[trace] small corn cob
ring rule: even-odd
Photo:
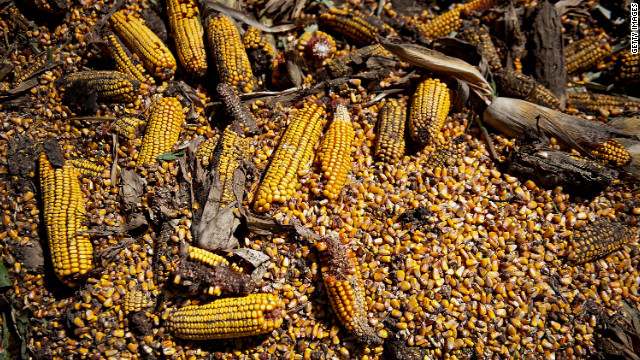
[[[79,278],[93,267],[93,248],[88,235],[79,233],[89,230],[84,223],[86,219],[85,200],[76,174],[72,165],[65,165],[57,170],[53,168],[43,152],[39,158],[39,167],[41,190],[43,195],[44,213],[44,218],[54,271],[59,279],[70,286],[74,286]]]
[[[344,327],[361,342],[368,344],[380,344],[381,340],[377,335],[374,328],[370,327],[368,321],[368,312],[364,285],[360,271],[359,261],[350,247],[342,242],[338,236],[333,234],[317,244],[317,248],[320,253],[321,269],[324,285],[334,311]]]
[[[180,135],[181,127],[185,119],[180,102],[176,98],[170,97],[166,97],[159,100],[152,109],[148,122],[137,162],[141,166],[144,162],[154,163],[159,155],[169,151],[178,140]]]
[[[124,74],[118,71],[95,71],[91,70],[72,73],[64,77],[62,81],[67,84],[68,88],[88,89],[96,92],[99,99],[105,99],[113,101],[132,102],[136,99],[141,85],[139,81],[135,80]]]
[[[465,156],[467,152],[467,143],[463,135],[456,138],[444,144],[435,151],[430,157],[424,167],[433,169],[437,167],[455,166],[459,160],[461,161],[463,156]]]
[[[252,91],[254,85],[252,69],[240,35],[237,29],[231,20],[222,13],[217,16],[211,17],[207,26],[207,31],[210,47],[212,51],[221,83],[225,83],[231,85],[239,92],[248,93]]]
[[[620,59],[618,60],[617,69],[616,81],[626,85],[630,84],[634,84],[640,82],[640,54],[633,54],[629,51],[625,51],[620,55]]]
[[[498,88],[500,96],[520,98],[558,111],[561,107],[561,103],[552,92],[542,85],[537,82],[533,77],[517,72],[506,70],[502,70],[494,73],[494,79]]]
[[[31,62],[27,67],[18,74],[16,76],[13,81],[12,86],[14,88],[24,81],[28,79],[39,69],[45,64],[47,58],[46,53],[44,53],[37,56],[35,60]]]
[[[221,139],[214,153],[214,165],[220,176],[220,180],[223,187],[220,202],[220,208],[222,209],[235,200],[235,196],[233,187],[234,181],[234,172],[240,165],[243,160],[247,158],[249,149],[249,142],[247,138],[233,130],[233,125],[229,125],[224,131]]]
[[[623,96],[583,92],[579,93],[575,92],[568,92],[567,102],[567,106],[583,111],[596,113],[602,110],[610,112],[621,111],[625,111],[636,112],[640,111],[640,102],[632,100]]]
[[[457,34],[462,39],[467,41],[478,49],[479,53],[486,58],[489,65],[490,70],[495,72],[502,69],[502,64],[499,55],[488,31],[483,27],[478,27],[476,28],[462,31]]]
[[[631,157],[629,153],[625,147],[621,145],[618,141],[614,139],[610,139],[604,143],[592,148],[590,153],[597,158],[613,162],[618,166],[622,166],[626,164],[631,161]]]
[[[375,155],[385,162],[393,163],[398,160],[404,155],[405,147],[405,136],[406,110],[406,102],[402,99],[398,101],[394,100],[387,101],[380,110],[378,120],[376,140],[375,151]]]
[[[320,138],[324,122],[325,111],[323,104],[315,102],[299,110],[285,131],[266,172],[255,197],[254,210],[258,212],[265,212],[270,210],[272,203],[284,203],[292,197],[299,186],[298,179],[298,173],[309,168],[308,166],[314,155],[313,151]]]
[[[421,145],[426,145],[436,140],[438,133],[445,121],[450,109],[450,97],[448,87],[438,79],[427,79],[419,84],[411,100],[410,112],[408,122],[408,128],[412,139]]]
[[[77,172],[82,175],[98,177],[102,176],[105,169],[105,167],[94,162],[86,159],[82,159],[74,159],[67,162],[69,165],[73,166],[76,171]]]
[[[131,117],[122,117],[113,122],[109,129],[115,132],[127,139],[132,140],[136,138],[146,127],[146,121],[137,118]]]
[[[586,228],[575,231],[570,242],[568,260],[573,263],[582,264],[593,261],[606,256],[612,252],[618,250],[625,244],[631,241],[637,234],[635,228],[628,228],[624,225],[614,222],[609,219],[602,219],[587,226]]]
[[[308,32],[303,35],[298,42],[297,48],[299,52],[300,57],[304,58],[309,66],[321,66],[332,59],[337,50],[335,41],[333,39],[329,34],[321,31],[316,31],[312,32]]]
[[[125,47],[117,36],[112,31],[106,31],[102,37],[110,51],[110,54],[115,64],[117,70],[143,83],[153,83],[153,79],[146,72],[141,62],[134,58],[130,51]]]
[[[320,14],[320,24],[329,28],[335,32],[340,34],[349,40],[360,45],[370,45],[377,42],[377,36],[386,32],[393,32],[389,27],[381,24],[377,24],[372,17],[366,17],[359,13],[354,11],[347,11],[334,8],[329,8],[329,10]]]
[[[252,135],[258,133],[260,129],[258,126],[255,118],[248,108],[241,101],[239,96],[234,91],[233,87],[227,84],[221,83],[216,86],[216,90],[219,98],[224,105],[227,113],[231,118],[231,122],[234,126],[234,131],[239,133]]]
[[[202,142],[198,148],[196,153],[196,157],[201,161],[203,167],[207,167],[211,163],[214,152],[219,139],[219,135],[208,139]]]
[[[243,337],[268,333],[280,327],[285,316],[284,303],[279,297],[273,294],[251,294],[245,297],[237,298],[225,298],[216,300],[206,305],[193,305],[174,310],[169,316],[167,323],[170,330],[177,337],[187,339],[200,340]]]
[[[351,168],[352,162],[352,148],[355,138],[355,132],[346,106],[342,105],[338,105],[335,110],[333,121],[329,127],[322,141],[318,151],[318,159],[321,165],[323,176],[327,181],[323,191],[324,196],[331,200],[337,199],[346,181],[347,175]]]
[[[224,266],[229,268],[235,272],[242,273],[243,269],[234,263],[229,263],[228,260],[221,256],[203,249],[187,245],[185,247],[185,251],[189,260],[203,264],[213,268],[217,266]]]
[[[418,27],[426,39],[434,39],[448,35],[453,31],[457,31],[462,24],[461,14],[465,14],[474,11],[480,12],[489,8],[493,5],[495,0],[476,0],[466,4],[458,4],[452,9],[423,24],[419,25]]]
[[[246,51],[255,50],[259,50],[272,62],[275,57],[275,53],[273,48],[271,45],[264,37],[261,30],[255,27],[251,26],[246,31],[243,38],[243,44],[246,50]]]
[[[119,37],[128,47],[128,48],[139,56],[146,68],[152,75],[161,79],[167,79],[171,77],[175,71],[177,66],[174,56],[162,41],[148,27],[143,24],[141,20],[125,10],[120,10],[111,16],[110,21],[114,30]]]
[[[572,74],[588,70],[596,65],[606,57],[611,54],[611,49],[608,44],[599,44],[597,37],[588,37],[571,43],[565,47],[566,65],[568,74]]]
[[[151,300],[149,292],[144,292],[140,287],[136,286],[131,291],[127,291],[123,299],[123,309],[125,314],[127,315],[131,313],[141,311],[147,308],[154,306],[155,302]]]
[[[201,77],[205,75],[207,70],[207,61],[203,38],[204,32],[199,19],[199,13],[197,4],[195,0],[167,0],[167,14],[176,44],[176,48],[181,64],[189,74],[197,77]]]

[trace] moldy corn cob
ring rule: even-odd
[[[405,147],[405,141],[406,103],[403,99],[397,100],[393,99],[386,102],[379,111],[376,135],[375,155],[385,162],[392,163],[398,160],[404,155]]]
[[[82,71],[66,75],[61,81],[65,87],[80,96],[87,96],[87,91],[91,92],[95,91],[98,99],[105,99],[113,101],[132,102],[136,100],[140,87],[141,83],[118,71],[92,71]]]
[[[462,157],[466,155],[467,149],[467,143],[464,136],[458,136],[458,137],[438,147],[428,160],[425,166],[428,168],[433,169],[437,167],[455,166],[459,160],[462,160]]]
[[[252,26],[245,31],[243,38],[243,43],[246,51],[251,61],[252,70],[258,74],[267,71],[273,64],[275,57],[275,52],[272,46],[265,38],[261,30]]]
[[[412,139],[422,146],[426,145],[436,140],[439,132],[449,112],[451,105],[449,91],[448,87],[438,79],[427,79],[420,83],[411,99],[411,104],[408,122],[408,128]]]
[[[141,165],[145,163],[154,163],[159,155],[169,151],[178,140],[180,135],[181,127],[185,119],[182,106],[176,98],[170,97],[164,97],[157,102],[151,111],[147,125],[140,152],[137,159],[137,163]]]
[[[154,76],[163,79],[170,79],[177,67],[175,59],[171,52],[155,33],[142,23],[142,21],[126,10],[121,10],[112,15],[110,19],[112,27],[121,40],[127,45],[130,50],[138,55],[148,71]]]
[[[626,164],[631,161],[631,157],[627,149],[616,140],[615,139],[611,139],[601,144],[591,148],[590,153],[597,158],[608,161],[614,162],[618,166],[622,166]]]
[[[567,102],[567,106],[583,111],[588,112],[597,113],[602,110],[610,112],[624,111],[637,112],[640,110],[640,102],[632,100],[623,96],[585,92],[568,92]]]
[[[618,62],[616,68],[616,81],[617,81],[623,84],[634,84],[640,82],[640,54],[633,54],[630,52],[625,50],[619,57]]]
[[[318,152],[318,159],[321,165],[323,176],[327,181],[322,194],[331,200],[336,199],[340,194],[352,165],[352,150],[355,134],[348,110],[345,105],[338,105],[335,110],[333,120],[321,142]]]
[[[593,261],[606,256],[612,252],[617,250],[637,236],[637,229],[633,228],[628,228],[625,226],[607,219],[601,219],[588,225],[583,229],[575,231],[570,242],[569,253],[567,259],[571,262],[581,264]]]
[[[233,129],[234,125],[229,125],[225,129],[213,155],[213,160],[214,166],[220,176],[220,180],[223,185],[220,202],[220,208],[223,208],[235,200],[235,196],[233,187],[234,183],[234,172],[241,164],[241,162],[248,158],[249,148],[249,140],[240,132]]]
[[[595,66],[612,52],[609,44],[599,44],[598,37],[590,36],[577,41],[572,42],[565,47],[566,65],[568,74],[573,74],[587,70]]]
[[[234,87],[237,92],[241,92],[248,93],[252,91],[254,85],[252,69],[240,35],[237,29],[231,20],[223,14],[210,17],[207,27],[207,34],[220,80],[221,83],[225,83]]]
[[[46,229],[53,267],[57,277],[63,282],[70,286],[77,285],[78,278],[93,268],[93,248],[88,235],[79,233],[89,230],[85,223],[86,219],[85,200],[76,174],[73,167],[68,164],[58,169],[54,169],[48,160],[44,152],[39,155],[39,163],[40,183],[44,207],[44,222]]]
[[[486,58],[491,71],[497,71],[502,69],[502,64],[498,53],[489,33],[485,27],[477,27],[472,29],[467,29],[463,31],[459,32],[457,36],[475,46],[480,54]]]
[[[146,127],[146,121],[137,118],[131,117],[123,117],[116,120],[111,124],[110,129],[115,132],[127,139],[132,140],[136,138]]]
[[[123,299],[123,308],[125,315],[136,312],[141,311],[147,308],[154,306],[155,302],[150,299],[150,293],[142,291],[142,290],[139,286],[135,286],[132,290],[127,291]]]
[[[196,157],[202,162],[202,166],[205,167],[210,166],[214,151],[218,143],[219,135],[208,139],[204,141],[200,144],[196,153]]]
[[[100,165],[93,161],[86,159],[74,159],[67,162],[67,163],[72,166],[79,174],[98,177],[102,175],[105,169],[104,165]]]
[[[196,0],[167,0],[167,15],[169,19],[169,23],[175,40],[178,56],[182,65],[191,76],[201,77],[205,75],[208,68],[203,38],[204,34],[202,26],[198,18],[199,14],[198,6]]]
[[[141,62],[134,58],[131,53],[122,43],[115,33],[109,31],[105,31],[102,36],[103,39],[110,51],[110,55],[114,62],[117,70],[143,83],[153,83],[153,79],[151,77],[145,70]]]
[[[393,29],[372,16],[365,16],[359,12],[342,10],[335,8],[329,8],[328,10],[321,13],[319,19],[320,25],[328,28],[337,33],[341,34],[350,41],[360,45],[370,45],[376,43],[378,35],[385,35],[393,32]]]
[[[557,97],[549,90],[538,82],[532,77],[521,73],[508,70],[502,70],[494,73],[494,79],[498,87],[498,91],[501,96],[520,98],[531,102],[557,110],[561,109],[561,104]]]
[[[285,314],[283,300],[273,294],[250,294],[245,297],[237,298],[223,298],[206,305],[191,305],[173,311],[169,316],[167,323],[169,330],[177,337],[186,339],[199,340],[243,337],[268,333],[281,326]]]
[[[461,14],[467,14],[472,11],[476,11],[481,12],[493,6],[495,0],[476,0],[466,4],[458,4],[452,9],[423,24],[419,24],[418,27],[426,39],[434,39],[448,35],[453,31],[457,31],[462,24]]]
[[[35,56],[34,60],[15,76],[12,83],[12,87],[14,88],[24,81],[31,77],[33,74],[45,64],[47,57],[46,52]]]

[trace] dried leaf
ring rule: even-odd
[[[207,13],[211,11],[211,9],[215,10],[229,17],[243,22],[248,25],[253,26],[267,33],[272,33],[285,32],[293,29],[297,27],[297,24],[283,24],[270,27],[265,25],[253,18],[237,10],[229,8],[212,0],[203,0],[203,18],[205,18]]]
[[[237,249],[233,249],[228,251],[245,260],[255,267],[254,271],[252,271],[251,276],[252,280],[256,283],[259,283],[268,267],[270,258],[269,256],[263,253],[256,250],[245,248],[239,248]]]
[[[131,211],[140,206],[146,183],[146,180],[140,176],[135,171],[126,169],[121,171],[121,177],[120,186],[125,210]]]
[[[208,216],[212,212],[207,212],[199,219],[194,236],[199,247],[210,251],[223,250],[227,250],[239,247],[239,240],[233,235],[235,231],[240,224],[240,220],[234,214],[234,210],[238,202],[234,201],[218,212],[212,217]],[[205,206],[211,209],[216,205],[207,203]]]

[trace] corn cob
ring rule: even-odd
[[[206,305],[191,305],[173,311],[169,316],[167,323],[170,330],[177,337],[186,339],[199,340],[243,337],[268,333],[280,327],[285,316],[284,303],[279,297],[273,294],[251,294],[245,297],[219,299]]]
[[[230,124],[225,130],[219,143],[217,148],[214,152],[214,160],[215,168],[220,175],[220,180],[223,186],[222,192],[222,196],[220,200],[220,208],[224,208],[230,203],[235,200],[235,196],[233,187],[234,181],[234,172],[240,165],[243,160],[247,158],[249,149],[249,142],[247,138],[233,130]]]
[[[127,315],[131,313],[141,311],[147,308],[154,306],[155,302],[151,300],[149,292],[144,292],[140,287],[136,286],[131,290],[127,291],[123,299],[123,309],[125,314]]]
[[[309,66],[322,66],[328,61],[332,59],[337,50],[335,40],[328,34],[322,31],[306,32],[300,39],[297,46],[300,57],[304,58]]]
[[[398,101],[394,100],[387,101],[380,110],[379,114],[376,139],[375,151],[375,155],[380,157],[380,159],[386,162],[392,163],[398,160],[404,155],[405,147],[405,142],[406,102],[402,99]]]
[[[105,99],[113,101],[132,102],[136,100],[140,87],[140,82],[132,79],[128,76],[118,71],[83,71],[72,73],[66,76],[62,80],[66,86],[74,91],[81,91],[85,96],[87,91],[95,91],[98,99]]]
[[[185,119],[180,102],[176,98],[170,97],[166,97],[159,100],[152,109],[143,140],[141,149],[136,162],[140,165],[146,162],[151,163],[155,162],[157,157],[162,154],[169,151],[178,140],[180,133],[182,124]]]
[[[146,126],[146,121],[137,118],[131,117],[122,117],[113,122],[109,129],[115,132],[127,139],[132,140],[136,138],[139,134],[139,133],[143,131]]]
[[[211,17],[207,26],[207,31],[210,47],[212,51],[221,83],[223,83],[233,86],[237,91],[248,93],[252,91],[254,85],[252,69],[240,35],[237,29],[231,20],[222,13],[217,16]]]
[[[586,37],[586,38],[573,42],[566,46],[565,50],[567,73],[572,74],[588,70],[596,65],[611,53],[611,49],[608,44],[599,44],[597,37]]]
[[[423,24],[418,25],[418,27],[426,39],[434,39],[448,35],[453,31],[457,31],[462,24],[461,14],[466,14],[472,11],[476,11],[480,12],[489,8],[494,4],[494,0],[476,0],[466,4],[458,4],[452,9]]]
[[[326,291],[334,311],[344,327],[361,342],[368,344],[380,344],[381,340],[377,335],[374,329],[368,325],[368,312],[363,280],[360,271],[359,262],[355,254],[348,245],[344,244],[337,235],[332,235],[316,245],[320,254],[321,270]]]
[[[617,81],[623,84],[634,84],[640,82],[640,54],[633,54],[629,51],[625,51],[620,55],[620,59],[618,60],[616,81]]]
[[[462,160],[462,157],[466,155],[467,151],[467,143],[463,135],[456,138],[444,144],[435,151],[430,157],[425,165],[428,168],[433,169],[437,167],[453,166],[457,165],[457,162]]]
[[[272,203],[284,203],[292,197],[299,186],[297,179],[299,171],[308,170],[308,165],[313,157],[313,150],[320,138],[324,122],[325,109],[323,104],[315,102],[298,111],[296,115],[287,128],[277,148],[255,197],[254,210],[258,212],[265,212],[270,210]]]
[[[518,72],[514,72],[507,70],[494,72],[494,78],[500,94],[502,96],[519,98],[547,107],[557,110],[561,109],[561,104],[557,97],[549,90],[545,87],[537,82],[533,77]]]
[[[409,131],[412,139],[421,145],[426,145],[436,140],[439,132],[450,110],[450,97],[448,87],[438,79],[427,79],[419,84],[411,100],[411,104],[408,125]]]
[[[318,151],[318,158],[323,175],[327,182],[324,188],[323,193],[328,199],[333,200],[339,196],[343,186],[346,181],[347,175],[351,168],[352,160],[352,148],[355,137],[355,132],[353,128],[347,108],[343,105],[338,105],[335,110],[333,121],[329,127],[322,141]]]
[[[229,263],[228,260],[221,256],[203,249],[187,245],[186,245],[184,250],[189,260],[203,264],[204,264],[212,268],[218,266],[224,266],[229,268],[237,273],[242,273],[243,269],[234,263]]]
[[[502,64],[499,55],[488,31],[483,27],[477,27],[477,28],[465,30],[458,33],[458,36],[462,39],[467,41],[471,44],[475,46],[480,54],[485,57],[489,65],[490,70],[495,72],[502,69]]]
[[[366,46],[352,51],[345,55],[332,59],[324,64],[333,76],[338,77],[344,76],[350,72],[352,64],[364,64],[368,58],[372,56],[392,56],[381,44],[376,44],[374,45]]]
[[[110,21],[114,30],[119,37],[128,47],[128,48],[139,56],[146,68],[152,75],[161,79],[167,79],[171,77],[175,71],[177,66],[174,56],[162,41],[148,27],[143,24],[141,20],[125,10],[120,10],[111,16]]]
[[[86,159],[82,159],[74,159],[67,162],[69,165],[73,166],[77,173],[84,175],[98,177],[102,176],[105,169],[105,167],[94,162]]]
[[[200,144],[196,153],[196,157],[202,162],[202,167],[208,167],[212,160],[213,154],[219,139],[219,135],[213,137],[206,140]]]
[[[37,55],[35,60],[32,62],[18,74],[14,78],[12,85],[14,88],[24,81],[28,79],[39,69],[45,64],[46,60],[46,53],[42,53],[44,54]]]
[[[602,144],[591,148],[591,154],[596,157],[600,159],[609,161],[613,162],[618,166],[622,166],[626,164],[631,161],[631,157],[629,153],[625,147],[621,145],[618,141],[614,139],[610,139]]]
[[[39,160],[40,181],[44,207],[44,218],[54,271],[59,279],[70,286],[76,285],[79,278],[93,267],[93,248],[88,235],[79,233],[89,230],[84,223],[86,214],[84,197],[76,173],[71,165],[65,165],[57,170],[52,167],[45,154],[41,153]]]
[[[167,14],[176,44],[176,48],[181,64],[189,74],[197,77],[201,77],[205,75],[207,70],[207,61],[203,38],[204,32],[199,20],[199,13],[197,4],[195,0],[167,0]]]
[[[636,228],[629,229],[624,225],[614,222],[609,219],[602,219],[587,226],[586,228],[575,231],[570,242],[568,260],[577,264],[582,264],[593,261],[606,256],[612,252],[618,250],[625,244],[631,241],[636,235]]]
[[[336,8],[330,8],[325,12],[320,15],[320,24],[329,28],[335,32],[341,34],[347,39],[359,45],[370,45],[377,42],[377,36],[392,32],[388,25],[378,24],[373,17],[366,17],[359,13],[354,11],[350,11],[340,10]]]
[[[243,40],[243,44],[246,50],[246,51],[253,50],[258,50],[262,52],[268,59],[272,61],[275,57],[275,53],[270,43],[266,41],[263,35],[261,30],[255,27],[251,26],[247,30],[244,35]]]
[[[127,49],[113,32],[107,30],[102,37],[110,51],[110,55],[115,63],[116,69],[121,72],[143,83],[153,83],[153,79],[146,72],[141,62],[134,58],[130,51]]]
[[[227,113],[231,118],[231,122],[234,127],[234,131],[244,134],[254,134],[258,133],[260,129],[257,124],[256,119],[246,106],[241,101],[239,96],[234,91],[233,87],[227,84],[221,83],[216,86],[216,90],[219,98],[224,105]]]
[[[600,94],[588,92],[583,92],[579,93],[575,92],[568,92],[567,106],[583,111],[596,113],[602,110],[610,112],[623,111],[638,112],[640,109],[640,102],[632,100],[622,96],[614,95]]]

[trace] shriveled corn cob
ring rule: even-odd
[[[628,51],[624,51],[619,57],[617,68],[616,81],[617,81],[623,84],[634,84],[640,82],[640,54],[633,54]]]
[[[207,34],[220,80],[221,83],[225,83],[231,85],[239,92],[248,93],[252,91],[254,85],[252,69],[240,35],[237,29],[231,20],[222,14],[210,18],[207,27]]]
[[[223,186],[220,202],[220,208],[223,208],[235,200],[235,196],[233,187],[234,181],[234,172],[240,165],[243,160],[247,158],[249,150],[249,142],[247,138],[233,130],[233,126],[229,125],[225,130],[219,143],[217,148],[214,153],[214,165],[220,176],[220,180]]]
[[[590,151],[592,155],[600,159],[609,161],[613,162],[618,166],[622,166],[626,164],[631,161],[631,157],[629,153],[625,147],[621,145],[618,141],[614,139],[610,139],[604,143],[594,147]]]
[[[127,291],[123,299],[123,309],[125,314],[127,315],[131,313],[141,311],[147,308],[154,306],[155,302],[151,300],[149,292],[145,292],[139,287],[137,286],[130,290]]]
[[[58,169],[54,169],[48,160],[46,155],[42,153],[39,158],[39,167],[41,190],[43,196],[44,212],[44,219],[53,266],[56,276],[63,282],[71,286],[77,285],[78,278],[93,268],[93,248],[88,235],[79,233],[89,230],[85,223],[86,219],[85,200],[76,174],[73,167],[69,163]]]
[[[459,32],[458,35],[461,39],[466,40],[477,48],[479,53],[485,57],[489,65],[490,71],[497,71],[503,68],[499,55],[488,31],[483,27],[476,27],[478,28],[469,29]]]
[[[458,4],[452,9],[423,24],[418,25],[418,27],[426,39],[434,39],[448,35],[453,31],[457,31],[462,24],[461,14],[465,14],[474,11],[480,12],[489,8],[493,5],[495,0],[476,0],[466,4]]]
[[[67,88],[75,88],[83,90],[95,91],[97,94],[97,98],[115,101],[132,102],[136,100],[140,87],[140,82],[131,78],[123,73],[116,71],[92,71],[83,71],[69,74],[62,79]]]
[[[221,83],[216,86],[216,90],[219,98],[224,105],[226,112],[231,118],[231,122],[234,126],[234,131],[239,133],[252,135],[258,133],[259,129],[255,118],[248,108],[241,101],[239,96],[234,91],[233,87],[227,84]]]
[[[299,110],[285,131],[279,144],[272,158],[263,180],[256,194],[254,208],[255,212],[265,212],[270,210],[273,203],[284,203],[292,197],[299,186],[298,179],[298,173],[304,170],[308,170],[308,166],[313,157],[314,148],[320,139],[324,121],[325,112],[323,104],[315,102]]]
[[[386,26],[376,23],[372,17],[366,17],[358,12],[341,10],[336,8],[329,8],[329,10],[320,14],[320,24],[331,29],[333,31],[342,35],[349,40],[360,45],[370,45],[376,42],[378,34],[382,34],[385,32],[391,32],[392,30]]]
[[[187,245],[186,244],[185,251],[189,260],[203,264],[213,268],[217,266],[224,266],[229,268],[235,272],[242,273],[243,269],[234,263],[229,263],[228,260],[221,256],[203,249]]]
[[[203,166],[206,167],[211,163],[214,150],[215,149],[219,139],[219,135],[218,135],[204,141],[200,144],[196,153],[196,157],[201,161]]]
[[[130,51],[122,43],[115,33],[108,31],[101,35],[103,39],[110,51],[110,54],[115,64],[117,70],[143,83],[153,83],[153,80],[144,68],[141,62],[134,58]]]
[[[86,159],[74,159],[67,162],[67,163],[72,166],[79,174],[97,177],[102,176],[105,169],[105,167],[96,163],[93,161]]]
[[[588,70],[596,65],[611,53],[611,47],[607,44],[598,44],[598,38],[594,36],[591,36],[571,43],[565,47],[566,65],[568,74],[572,74]]]
[[[359,261],[349,246],[343,243],[337,235],[333,234],[317,244],[317,248],[320,253],[321,270],[326,291],[334,311],[344,327],[361,342],[368,344],[380,344],[381,340],[368,322],[368,311],[363,280],[360,272]]]
[[[333,121],[329,127],[322,141],[318,151],[318,159],[321,165],[323,176],[327,181],[322,194],[331,200],[337,199],[346,181],[347,175],[351,168],[352,162],[352,149],[355,137],[355,132],[353,128],[348,110],[345,105],[338,105],[335,110]]]
[[[450,97],[448,87],[438,79],[427,79],[419,84],[411,100],[411,104],[408,125],[409,131],[412,139],[421,145],[426,145],[437,139],[440,130],[445,121],[450,109]]]
[[[111,16],[110,21],[114,30],[119,37],[126,44],[130,50],[138,55],[148,71],[154,76],[163,79],[167,79],[171,77],[175,71],[177,66],[174,56],[166,46],[142,21],[126,10],[120,10]]]
[[[468,148],[466,140],[464,136],[460,136],[438,147],[435,152],[431,155],[426,164],[425,167],[433,169],[437,167],[454,166],[456,165],[458,161],[461,161],[463,156],[465,156]]]
[[[625,111],[636,112],[640,110],[640,102],[632,100],[623,96],[602,94],[587,92],[568,92],[567,102],[567,106],[583,111],[596,113],[602,110],[610,112]]]
[[[380,110],[378,118],[375,153],[383,161],[391,163],[398,160],[404,155],[405,147],[405,138],[406,108],[406,102],[402,99],[398,101],[393,99],[386,102]]]
[[[118,119],[111,124],[110,129],[115,132],[127,139],[132,140],[136,138],[146,127],[146,121],[137,118],[131,117],[123,117]]]
[[[178,56],[182,65],[189,74],[197,77],[201,77],[205,75],[207,70],[207,62],[204,44],[204,31],[199,19],[199,12],[196,0],[167,0],[167,14],[172,33],[175,40]]]
[[[284,317],[284,303],[281,298],[273,294],[251,294],[245,297],[219,299],[206,305],[191,305],[173,311],[169,316],[167,323],[170,330],[176,337],[195,340],[200,340],[243,337],[268,333],[280,327]]]
[[[159,100],[154,106],[151,112],[146,129],[137,163],[141,165],[146,162],[150,163],[154,163],[159,155],[169,151],[178,140],[180,133],[182,124],[185,119],[180,102],[176,98],[170,97],[166,97]]]
[[[548,89],[536,81],[533,77],[517,72],[506,70],[502,70],[494,73],[494,79],[498,87],[498,91],[501,96],[511,97],[523,99],[537,104],[557,110],[561,109],[561,104],[557,97]]]
[[[602,219],[593,223],[582,229],[575,231],[570,242],[568,260],[573,263],[582,264],[593,261],[606,256],[612,252],[617,250],[637,236],[637,229],[631,228],[608,219]]]
[[[37,56],[34,61],[30,62],[30,64],[23,69],[14,79],[11,86],[15,87],[24,81],[28,79],[39,69],[45,64],[47,58],[46,53],[44,53]]]
[[[251,26],[247,30],[244,35],[243,40],[243,45],[247,51],[252,50],[259,50],[265,55],[272,61],[275,57],[275,53],[271,45],[264,37],[261,30],[255,27]]]

